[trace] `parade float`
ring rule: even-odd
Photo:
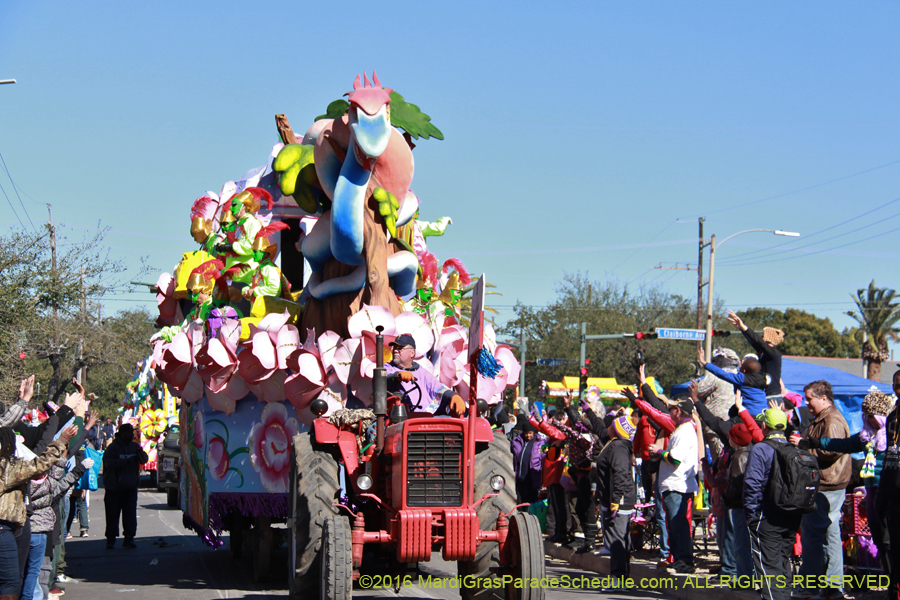
[[[160,275],[157,285],[160,332],[155,336],[151,361],[156,379],[180,399],[181,460],[180,497],[184,523],[213,547],[223,545],[222,532],[229,531],[232,553],[252,556],[254,578],[266,577],[271,549],[286,540],[291,544],[291,592],[296,595],[313,559],[301,558],[307,546],[318,552],[322,523],[308,524],[304,540],[298,539],[299,521],[313,517],[297,513],[297,481],[305,465],[292,444],[312,428],[370,425],[377,412],[380,431],[385,426],[384,407],[373,406],[373,388],[382,358],[375,350],[406,333],[414,338],[417,364],[472,405],[474,400],[492,405],[502,401],[505,390],[517,382],[519,365],[509,347],[498,343],[491,325],[482,325],[483,311],[472,315],[479,325],[472,349],[461,302],[473,282],[462,262],[453,258],[441,260],[427,249],[426,238],[443,234],[451,220],[445,216],[428,223],[420,218],[420,200],[412,190],[414,140],[444,137],[421,110],[371,75],[357,78],[346,100],[333,100],[298,139],[284,114],[274,119],[281,142],[272,147],[265,164],[185,205],[184,224],[196,244],[170,273]],[[347,460],[334,504],[345,502],[361,489],[348,476],[368,460],[361,451],[348,451],[343,440],[339,445]],[[483,517],[482,500],[468,500],[467,520],[452,521],[476,526],[459,557],[490,545],[480,537],[478,518]],[[472,427],[493,440],[489,424],[469,409]],[[512,552],[499,528],[488,535],[504,553]],[[354,538],[354,575],[362,552],[362,538]],[[353,436],[353,445],[365,443],[364,429]]]
[[[177,422],[177,399],[170,393],[168,388],[156,379],[152,357],[148,357],[137,363],[133,380],[126,385],[126,392],[119,408],[119,423],[130,423],[134,427],[136,439],[147,454],[149,461],[141,466],[142,473],[150,475],[150,487],[157,487],[158,447],[162,435],[166,430],[169,424]]]

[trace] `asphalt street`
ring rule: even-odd
[[[120,537],[114,550],[105,549],[103,495],[101,490],[91,493],[90,534],[87,538],[72,537],[66,544],[68,565],[67,574],[76,579],[65,585],[65,600],[127,599],[128,598],[179,600],[244,599],[287,597],[287,550],[283,545],[273,557],[271,583],[256,584],[252,581],[248,559],[236,560],[229,554],[227,537],[225,547],[215,551],[204,545],[196,535],[181,526],[181,511],[166,506],[165,495],[144,489],[139,493],[137,550],[122,549]],[[456,565],[444,561],[435,553],[430,562],[420,564],[420,573],[411,575],[410,585],[396,593],[391,589],[354,589],[354,599],[394,597],[452,600],[460,598],[455,588],[428,585],[428,575],[433,582],[455,577]],[[601,575],[574,570],[566,563],[547,558],[547,576],[564,582],[564,575],[574,579],[587,578],[581,587],[548,590],[547,599],[554,600],[633,598],[664,598],[657,592],[634,591],[605,595],[590,586]]]

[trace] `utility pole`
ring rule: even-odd
[[[703,226],[705,218],[700,216],[698,219],[699,228],[698,259],[697,276],[698,274],[697,293],[697,321],[696,328],[700,329],[703,322],[703,289],[704,285],[703,280],[703,252],[706,245],[703,233]]]
[[[84,268],[82,265],[80,274],[81,278],[82,297],[81,302],[81,315],[82,325],[86,324],[87,318],[86,292]],[[84,385],[86,378],[86,369],[83,365],[78,371],[76,375],[77,380],[80,384]],[[83,362],[83,337],[79,341],[79,361]]]
[[[526,356],[526,342],[524,324],[520,328],[520,366],[519,389],[519,396],[525,396],[525,378]]]
[[[53,286],[54,298],[57,291],[57,254],[55,229],[52,223],[52,209],[51,204],[47,203],[48,213],[48,227],[52,260],[51,267],[51,285]],[[54,299],[52,308],[53,324],[53,347],[51,351],[51,363],[56,371],[58,367],[60,351],[60,343],[58,313],[57,301]],[[48,392],[50,398],[56,390],[55,390],[52,384]],[[58,386],[59,381],[55,382]]]

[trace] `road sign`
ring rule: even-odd
[[[655,331],[658,335],[658,339],[682,340],[695,341],[701,341],[705,340],[706,334],[705,330],[695,329],[656,328]]]
[[[571,361],[564,359],[553,358],[551,359],[537,359],[536,362],[537,365],[546,366],[561,366]]]

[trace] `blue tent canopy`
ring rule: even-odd
[[[862,429],[861,405],[865,396],[872,387],[889,394],[893,393],[891,385],[874,381],[845,372],[835,368],[806,363],[784,358],[782,362],[782,379],[789,390],[802,394],[805,386],[813,381],[826,380],[831,384],[834,394],[835,405],[839,408],[848,424],[851,435]],[[674,397],[688,392],[688,383],[674,385],[670,393]]]

